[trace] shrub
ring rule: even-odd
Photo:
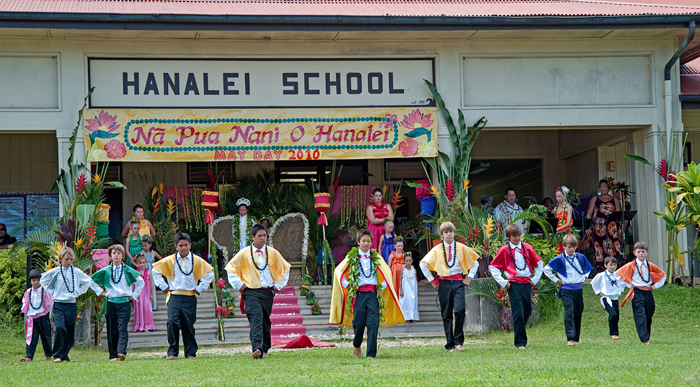
[[[0,250],[0,313],[4,314],[8,313],[13,316],[18,316],[21,308],[21,299],[26,288],[26,279],[27,275],[26,266],[27,255],[24,248],[18,249],[11,248],[11,249]]]

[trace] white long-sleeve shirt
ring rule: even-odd
[[[424,275],[430,283],[435,279],[427,263],[421,261],[419,265]],[[459,259],[457,259],[453,267],[449,268],[449,274],[452,275],[461,274],[463,271]],[[448,262],[451,262],[452,259],[457,258],[454,254],[456,245],[454,241],[450,244],[445,243],[446,253],[452,251],[453,257],[448,257]],[[467,276],[475,279],[477,274],[479,265],[476,262],[469,271]]]
[[[387,287],[386,279],[379,285],[377,281],[376,273],[367,278],[361,273],[368,273],[372,272],[373,268],[372,260],[370,258],[369,252],[364,252],[360,251],[360,262],[361,268],[360,272],[358,276],[358,286],[369,285],[377,285],[378,290],[382,290]],[[342,282],[342,286],[346,289],[349,285],[349,281],[343,276]]]
[[[646,260],[642,261],[636,258],[636,265],[639,270],[635,270],[633,274],[632,281],[632,286],[637,287],[645,287],[653,285],[657,289],[664,285],[666,278],[666,273],[663,277],[659,282],[655,283],[648,282],[644,282],[640,276],[639,272],[641,272],[644,277],[649,280],[651,279],[648,264]]]
[[[51,294],[55,302],[70,303],[76,303],[76,298],[92,289],[98,295],[102,294],[103,289],[97,284],[86,274],[82,271],[72,266],[67,269],[61,265],[44,273],[43,272],[40,282],[43,288]],[[68,288],[65,287],[67,282]]]
[[[524,257],[521,252],[523,246],[521,241],[517,246],[508,241],[510,248],[514,250],[514,256],[517,276],[526,277],[530,277],[532,273]],[[505,279],[504,279],[500,270],[492,265],[489,265],[489,269],[494,279],[503,287],[507,286],[509,277],[511,277],[509,273],[505,272]],[[530,281],[535,285],[537,284],[543,273],[543,262],[540,260],[534,270],[535,272]],[[523,270],[517,269],[524,266]]]
[[[631,285],[627,283],[615,272],[611,273],[607,270],[596,275],[596,277],[590,283],[595,294],[602,295],[611,299],[612,300],[617,300],[626,287],[630,287]]]
[[[261,288],[275,287],[279,291],[286,285],[289,279],[289,271],[285,272],[282,280],[278,283],[274,283],[269,266],[266,266],[266,261],[263,250],[257,249],[254,248],[254,252],[257,256],[257,267],[264,267],[264,270],[258,270]],[[236,274],[228,272],[228,276],[229,282],[233,288],[240,290],[244,283],[240,277]]]
[[[575,254],[572,258],[564,253],[565,256],[566,266],[566,277],[562,276],[557,276],[553,271],[549,264],[544,267],[544,274],[551,280],[556,283],[560,279],[562,280],[562,284],[574,284],[583,283],[588,277],[589,271],[579,275],[579,271],[583,271],[579,259]]]
[[[32,287],[30,293],[30,304],[27,310],[26,317],[34,316],[35,315],[44,312],[46,306],[42,302],[42,286],[37,289]],[[25,306],[24,296],[21,310],[24,310]],[[41,305],[38,310],[33,308],[32,305],[37,306]]]
[[[182,272],[183,271],[187,272],[193,271],[193,257],[191,252],[184,258],[177,254],[176,255],[176,260],[179,260],[175,264],[174,273],[174,277],[172,280],[167,276],[167,283],[163,280],[163,276],[157,269],[153,268],[152,272],[153,274],[154,284],[161,290],[169,289],[171,291],[191,291],[193,290],[201,294],[210,284],[214,277],[213,271],[206,273],[205,277],[199,281],[199,285],[196,280],[193,273],[186,275]],[[182,271],[178,267],[177,267],[178,262],[182,268]]]
[[[124,269],[124,264],[118,266],[112,265],[112,278],[117,279],[121,276],[118,283],[115,284],[110,278],[110,283],[111,287],[106,288],[107,298],[126,297],[131,297],[136,300],[144,287],[145,283],[142,277],[139,276],[134,284],[134,290],[128,283],[125,275],[122,274]]]

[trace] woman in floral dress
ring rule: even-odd
[[[590,227],[586,230],[586,234],[592,236],[597,271],[601,272],[605,270],[603,263],[604,259],[609,256],[617,258],[618,266],[620,266],[627,262],[622,250],[621,227],[617,220],[609,220],[610,215],[615,211],[620,211],[620,205],[618,199],[612,196],[609,191],[609,187],[606,180],[599,181],[599,194],[595,200],[591,199],[587,213],[586,218],[591,220]]]

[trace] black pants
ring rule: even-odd
[[[618,326],[620,313],[619,310],[619,305],[618,300],[611,300],[612,306],[609,305],[606,300],[603,300],[604,307],[608,313],[609,331],[609,335],[614,336],[612,335],[618,336],[619,334]]]
[[[131,318],[131,302],[117,303],[108,302],[107,307],[106,320],[109,355],[110,360],[118,357],[118,354],[127,354],[128,334],[128,324]]]
[[[74,338],[77,315],[77,307],[76,303],[72,303],[54,302],[53,312],[54,314],[54,324],[56,329],[53,346],[53,355],[54,359],[60,359],[63,361],[70,361],[68,354],[74,343]]]
[[[51,339],[51,328],[49,313],[40,317],[34,318],[33,325],[33,331],[30,344],[26,345],[26,357],[33,359],[39,339],[41,339],[43,350],[44,348],[44,356],[48,357],[52,356]]]
[[[182,331],[185,355],[186,357],[195,356],[198,348],[195,336],[195,330],[194,325],[196,321],[197,304],[197,300],[196,296],[179,295],[171,295],[168,304],[168,312],[167,333],[169,345],[167,356],[178,356],[179,352],[179,341],[180,331]]]
[[[378,330],[380,321],[379,308],[379,304],[376,291],[362,292],[357,291],[356,296],[353,313],[353,328],[355,335],[353,342],[354,348],[360,348],[363,340],[365,326],[367,329],[367,347],[366,356],[374,358],[377,352],[377,344]]]
[[[446,350],[452,349],[457,345],[463,345],[464,341],[464,336],[463,331],[465,316],[465,294],[464,283],[460,280],[440,280],[439,285],[438,292],[444,329],[447,341],[445,345]],[[453,329],[453,319],[454,321],[454,332]]]
[[[271,289],[254,289],[246,288],[243,294],[245,305],[246,316],[250,325],[250,340],[253,352],[259,349],[265,354],[271,347],[271,322],[270,318],[274,297],[274,291]]]
[[[512,282],[510,282],[510,288],[508,291],[512,312],[514,335],[514,345],[517,347],[522,347],[527,345],[526,323],[530,316],[532,307],[531,306],[531,299],[532,289],[530,284],[523,284]]]
[[[655,309],[655,301],[651,290],[642,290],[635,287],[632,302],[633,313],[638,336],[642,342],[649,340],[651,331],[652,319]]]
[[[582,313],[584,308],[582,293],[582,289],[573,290],[565,289],[561,289],[561,297],[565,312],[564,317],[565,332],[568,340],[572,340],[578,342],[580,338]]]

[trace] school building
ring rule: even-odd
[[[0,221],[34,211],[38,201],[51,208],[49,193],[59,168],[66,168],[69,139],[88,91],[94,87],[84,121],[77,154],[87,153],[90,161],[111,161],[109,180],[119,179],[130,188],[111,198],[121,222],[131,216],[131,205],[140,199],[131,171],[162,174],[168,187],[203,186],[205,165],[216,160],[240,173],[275,167],[288,182],[311,175],[323,180],[332,160],[345,160],[344,184],[378,184],[384,181],[415,180],[424,176],[419,159],[450,148],[449,135],[424,79],[434,82],[454,118],[460,108],[469,124],[485,116],[489,123],[472,150],[472,204],[483,194],[492,194],[498,205],[507,186],[515,186],[522,206],[530,195],[541,201],[563,183],[584,195],[594,193],[599,179],[607,176],[630,183],[635,235],[651,244],[650,259],[660,266],[665,261],[664,223],[651,212],[663,206],[663,192],[654,169],[625,159],[626,154],[641,155],[658,165],[668,136],[688,139],[681,147],[685,163],[700,156],[700,67],[691,64],[700,54],[700,37],[695,37],[695,24],[700,21],[700,3],[690,0],[562,1],[351,0],[347,1],[200,1],[0,0],[0,195]]]

